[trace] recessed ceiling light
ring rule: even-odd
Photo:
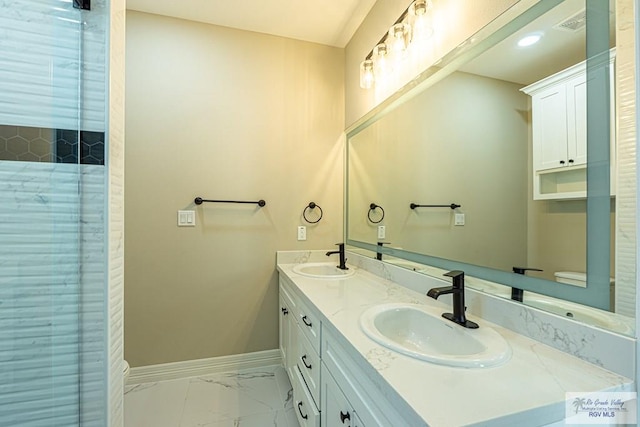
[[[520,39],[517,43],[519,47],[527,47],[532,45],[538,42],[542,38],[542,34],[530,34]]]

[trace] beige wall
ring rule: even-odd
[[[560,271],[586,272],[587,220],[587,200],[537,201],[530,198],[529,203],[528,240],[528,267],[543,269],[540,273],[532,272],[528,275],[554,281],[555,279],[554,273]],[[611,242],[610,263],[612,271],[611,276],[615,278],[615,199],[611,206]]]
[[[344,109],[343,50],[299,41],[134,12],[127,13],[126,125],[125,356],[133,367],[137,366],[236,354],[277,348],[277,275],[275,268],[275,250],[329,248],[342,239],[342,188]],[[308,241],[296,241],[296,227],[302,223],[301,212],[310,200],[324,208],[324,219],[315,226],[308,226]],[[246,200],[266,199],[267,206],[205,204],[197,208],[192,202],[195,197]],[[178,209],[194,209],[197,213],[196,228],[176,227]]]
[[[375,244],[377,225],[367,221],[368,206],[373,201],[385,209],[385,218],[381,224],[387,227],[387,240],[393,246],[414,252],[510,271],[513,266],[525,265],[527,261],[527,160],[528,143],[527,96],[520,91],[520,85],[456,71],[350,139],[349,200],[349,238]],[[466,225],[454,226],[452,210],[443,208],[424,208],[412,210],[408,207],[412,202],[422,204],[445,204],[456,203],[463,206],[455,211],[465,214]]]
[[[433,2],[434,33],[424,55],[411,75],[406,75],[390,89],[398,89],[435,61],[439,59],[515,4],[519,0],[448,0]],[[387,92],[376,94],[375,90],[361,89],[359,85],[359,65],[384,34],[411,2],[406,0],[378,0],[369,13],[366,19],[356,32],[346,47],[345,59],[346,119],[347,128],[391,94]],[[525,9],[525,3],[530,5],[537,0],[520,0],[521,7]]]

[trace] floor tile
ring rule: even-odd
[[[274,372],[279,392],[279,398],[282,405],[279,409],[286,410],[293,407],[293,389],[291,383],[284,367],[278,365]]]
[[[181,379],[182,380],[165,381],[154,383],[148,383],[129,386],[125,389],[124,404],[124,427],[179,427],[189,386],[189,380]]]
[[[276,379],[276,367],[266,368],[214,375],[191,379],[181,422],[181,427],[206,426],[242,418],[247,420],[251,416],[263,416],[271,414],[275,417],[277,412],[285,407]]]
[[[125,427],[299,427],[293,405],[291,382],[282,366],[270,366],[262,368],[224,373],[195,378],[134,385],[125,386]]]
[[[282,411],[276,411],[274,412],[237,417],[237,418],[227,420],[219,422],[201,424],[197,424],[198,427],[298,427],[297,420],[295,425],[291,425],[288,423],[286,414]]]

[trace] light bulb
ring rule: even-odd
[[[365,89],[369,89],[373,86],[374,82],[374,65],[373,61],[368,59],[362,62],[360,66],[360,84],[361,88]]]

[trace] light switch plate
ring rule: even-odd
[[[377,234],[378,239],[385,239],[386,237],[386,227],[383,225],[379,226],[378,227],[378,236]]]
[[[463,213],[458,213],[454,214],[454,225],[457,226],[464,226],[465,224],[465,214]]]
[[[298,226],[297,233],[297,237],[298,241],[305,241],[307,237],[306,236],[306,227],[304,226]]]
[[[195,211],[191,210],[179,210],[178,213],[178,221],[177,225],[181,227],[193,227],[196,225],[195,216]]]

